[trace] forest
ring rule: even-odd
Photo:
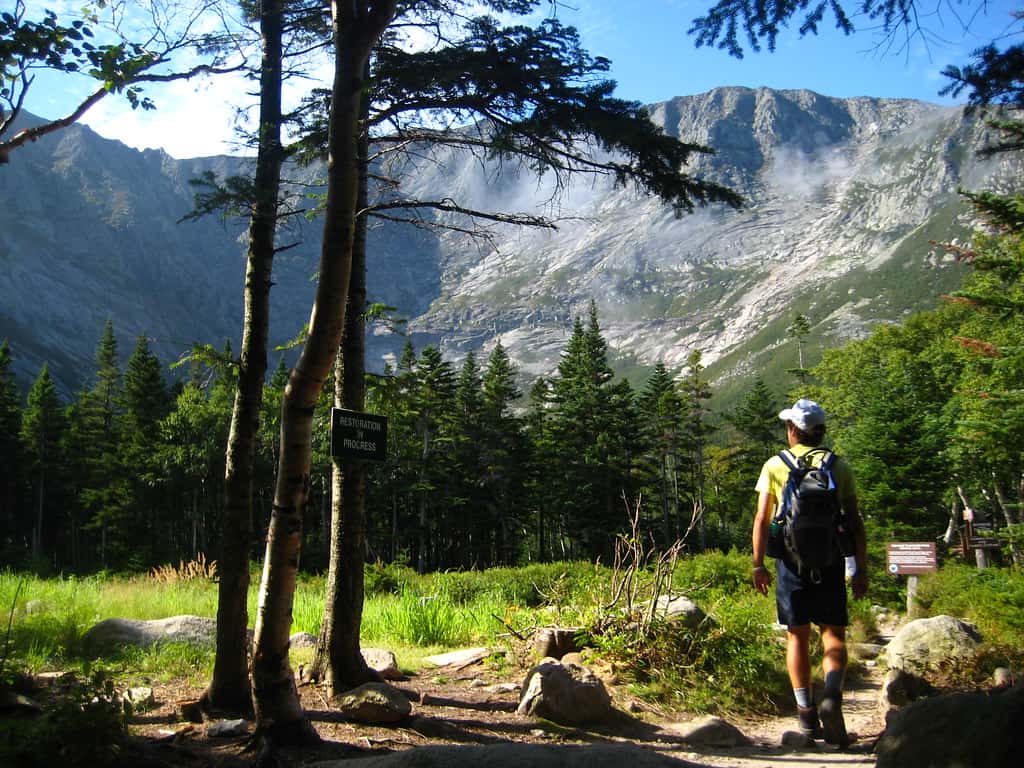
[[[965,509],[979,535],[999,540],[1003,561],[1021,564],[1024,530],[1020,517],[1024,428],[1020,312],[1019,237],[995,219],[1018,211],[1016,201],[983,194],[974,201],[989,212],[993,233],[979,234],[975,250],[961,254],[976,264],[963,289],[937,307],[827,353],[811,370],[794,366],[792,390],[776,394],[754,377],[739,405],[723,412],[710,409],[713,389],[695,350],[683,372],[657,365],[641,389],[614,375],[595,304],[573,327],[555,376],[538,379],[523,393],[517,371],[499,342],[484,361],[469,353],[457,366],[429,346],[417,352],[409,342],[395,368],[367,377],[367,410],[389,420],[387,461],[367,465],[367,560],[410,565],[421,572],[580,559],[610,561],[616,536],[627,531],[637,509],[643,535],[661,549],[682,537],[689,552],[748,546],[754,499],[752,487],[761,463],[783,445],[778,410],[798,395],[816,397],[830,414],[829,443],[853,464],[876,563],[887,541],[945,539],[944,554],[958,555]],[[45,573],[145,570],[203,555],[214,560],[220,548],[224,458],[237,372],[230,349],[192,357],[181,380],[173,382],[142,336],[121,371],[112,320],[98,343],[90,384],[65,403],[44,367],[24,397],[8,372],[14,350],[0,345],[0,412],[4,474],[0,519],[4,564]],[[325,386],[316,415],[313,468],[305,517],[301,568],[318,573],[327,567],[330,514],[330,388]],[[287,375],[282,357],[265,391],[256,458],[254,560],[262,553],[278,444],[280,402]],[[810,331],[809,319],[798,314],[790,329],[800,342]]]

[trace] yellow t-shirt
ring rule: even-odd
[[[788,480],[790,470],[781,457],[776,454],[764,463],[755,488],[758,493],[766,491],[773,495],[777,506],[781,498],[782,492]],[[856,496],[856,488],[853,474],[849,465],[842,457],[836,456],[832,465],[832,471],[836,486],[840,503]],[[796,457],[800,457],[815,449],[802,444],[798,444],[788,450]],[[811,457],[811,461],[814,466],[820,465],[823,454],[819,452]]]

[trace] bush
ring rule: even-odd
[[[647,639],[636,638],[635,628],[623,622],[606,627],[593,639],[603,653],[621,662],[634,678],[634,689],[638,695],[694,712],[722,714],[775,711],[777,702],[789,698],[789,684],[782,651],[773,634],[770,614],[774,607],[770,602],[751,592],[721,598],[709,609],[709,618],[697,629],[688,629],[680,622],[664,621],[654,626]]]
[[[125,713],[113,694],[113,682],[104,672],[95,672],[85,681],[76,682],[38,717],[28,720],[0,718],[0,764],[20,768],[49,768],[60,765],[64,768],[102,768],[130,763],[125,757],[127,738]]]
[[[1024,648],[1024,572],[1000,568],[979,569],[959,564],[945,564],[939,571],[921,577],[917,594],[917,603],[927,616],[948,614],[969,620],[977,626],[985,643]]]

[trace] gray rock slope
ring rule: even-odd
[[[935,302],[936,296],[956,284],[960,271],[928,241],[962,237],[972,221],[956,189],[1006,188],[1020,169],[1012,158],[980,159],[975,152],[987,139],[986,126],[957,109],[904,100],[833,99],[807,91],[723,88],[650,106],[652,117],[674,136],[712,146],[717,154],[697,158],[692,172],[732,185],[748,202],[741,212],[709,207],[679,219],[658,203],[601,179],[582,179],[558,192],[549,178],[506,172],[470,157],[429,157],[408,172],[405,189],[428,198],[442,194],[477,208],[544,213],[562,218],[556,231],[495,227],[488,246],[451,230],[437,235],[407,226],[379,223],[371,231],[369,277],[371,300],[392,304],[405,316],[418,347],[433,341],[455,359],[470,349],[485,352],[499,337],[528,376],[552,371],[574,319],[594,298],[612,351],[647,366],[659,359],[677,368],[695,348],[722,371],[743,373],[763,367],[783,342],[793,311],[805,312],[820,339],[851,338]],[[77,390],[91,374],[93,352],[107,317],[113,318],[124,357],[140,333],[149,337],[163,360],[172,361],[193,342],[239,344],[245,229],[243,221],[177,223],[192,205],[191,177],[243,172],[247,161],[224,157],[176,160],[159,151],[139,152],[75,126],[18,151],[0,172],[0,336],[11,340],[19,378],[28,382],[47,360],[65,391]],[[319,224],[294,217],[280,244],[299,243],[277,258],[273,293],[272,340],[278,344],[294,336],[308,317],[319,245]],[[379,368],[402,341],[376,332],[370,342],[371,366]]]

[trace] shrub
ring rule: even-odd
[[[114,696],[112,680],[105,672],[94,672],[84,681],[77,681],[37,717],[29,720],[0,718],[0,764],[22,768],[48,768],[59,765],[63,768],[98,768],[131,763],[123,755],[128,742],[125,715],[121,705]]]
[[[927,616],[946,614],[966,619],[976,625],[987,643],[1020,648],[1024,646],[1024,572],[1000,568],[979,569],[959,564],[945,564],[939,571],[921,577],[916,598],[919,606]]]

